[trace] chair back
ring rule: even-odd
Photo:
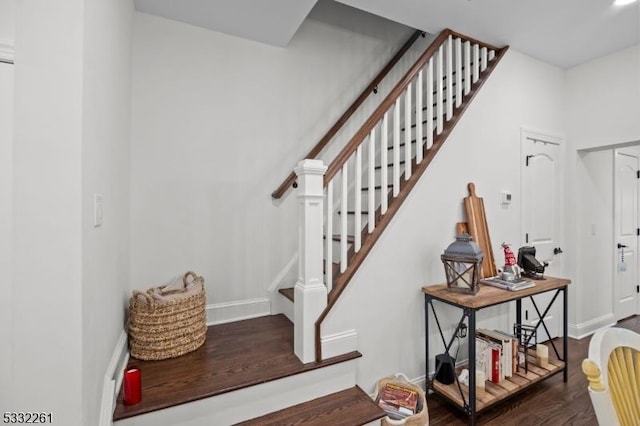
[[[588,359],[583,360],[582,369],[589,382],[589,393],[599,425],[619,425],[626,426],[640,425],[640,335],[630,330],[613,327],[597,331],[590,340]]]

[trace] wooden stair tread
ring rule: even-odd
[[[332,237],[332,241],[341,241],[341,235],[339,234],[333,234]],[[347,235],[347,243],[354,243],[355,239],[356,238],[352,235]],[[322,236],[324,237],[322,238],[326,240],[326,236]]]
[[[256,418],[238,424],[238,426],[290,426],[303,424],[307,426],[344,425],[344,426],[361,425],[377,420],[385,416],[384,412],[358,385],[354,387],[328,395]]]
[[[377,190],[382,189],[382,185],[376,185],[375,187],[374,185],[374,190]],[[388,183],[387,185],[387,189],[391,189],[393,188],[393,184],[392,183]],[[369,188],[367,187],[365,188],[361,188],[361,191],[369,191]]]
[[[284,297],[288,299],[292,302],[294,302],[294,296],[295,292],[294,288],[282,288],[284,289],[279,289],[279,293],[283,295]]]
[[[294,355],[293,334],[293,324],[282,314],[278,314],[212,326],[208,327],[206,343],[200,348],[181,357],[159,361],[142,361],[131,358],[128,365],[138,367],[142,374],[142,402],[128,407],[124,405],[122,391],[118,395],[113,420],[115,421],[210,397],[321,368],[352,360],[362,355],[356,351],[320,361],[304,364]]]
[[[381,169],[384,167],[381,165],[376,165],[375,168],[377,170]],[[405,160],[400,160],[399,163],[400,165],[405,164]],[[394,165],[392,162],[391,164],[387,164],[387,167],[393,167]],[[413,140],[412,143],[414,142]]]

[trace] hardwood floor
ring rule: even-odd
[[[132,406],[124,406],[122,390],[118,396],[116,408],[113,417],[114,421],[189,402],[304,372],[360,357],[360,353],[354,352],[318,362],[302,364],[293,352],[293,324],[283,315],[275,315],[208,327],[206,344],[198,350],[174,359],[159,361],[141,361],[132,359],[128,365],[139,367],[142,374],[142,402]]]
[[[296,425],[315,426],[357,426],[372,422],[385,416],[384,411],[375,404],[369,396],[359,387],[355,387],[338,392],[301,404],[241,423],[235,426],[292,426]]]
[[[207,336],[207,344],[198,350],[176,359],[161,361],[145,361],[131,360],[129,365],[135,365],[142,370],[143,402],[133,406],[123,406],[121,392],[118,398],[114,421],[176,405],[189,402],[333,364],[361,356],[356,352],[316,363],[302,364],[293,353],[293,325],[282,314],[210,327]],[[579,340],[569,339],[569,376],[567,384],[562,381],[562,374],[556,375],[529,388],[521,394],[498,404],[493,408],[478,414],[477,425],[515,425],[519,426],[540,425],[550,426],[563,425],[597,425],[587,390],[587,382],[581,371],[580,364],[587,355],[590,338]],[[454,407],[441,397],[432,394],[428,396],[430,426],[452,426],[468,424],[468,417]],[[307,419],[316,416],[313,412],[330,403],[330,399],[322,399],[304,407],[297,407],[301,414],[294,410],[279,414],[301,416]],[[618,325],[640,333],[640,315],[623,321]],[[310,424],[301,418],[292,424]],[[343,419],[346,425],[350,425],[351,420]]]
[[[557,426],[561,425],[598,426],[587,390],[587,383],[580,366],[582,362],[587,356],[590,337],[579,340],[569,339],[569,373],[568,382],[564,384],[561,373],[557,375],[530,387],[523,393],[499,404],[495,407],[481,413],[477,418],[477,425],[514,425],[523,426],[538,425]],[[428,403],[431,426],[452,426],[468,424],[468,417],[457,410],[439,395],[428,395]],[[640,333],[640,315],[622,321],[617,325]]]

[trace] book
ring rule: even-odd
[[[510,351],[512,361],[511,364],[511,369],[512,375],[517,372],[518,362],[518,341],[516,337],[507,333],[498,330],[494,330],[494,332],[498,333],[511,341],[511,353]]]
[[[402,419],[415,414],[418,400],[418,393],[414,390],[396,383],[387,383],[380,393],[377,399],[377,404],[393,419]]]
[[[501,374],[500,378],[511,377],[512,375],[512,344],[511,337],[502,333],[482,328],[477,330],[477,334],[481,335],[499,345],[501,350],[500,354]]]
[[[489,278],[480,280],[480,283],[492,286],[511,291],[516,291],[528,288],[534,287],[535,283],[532,281],[521,279],[510,281],[503,280],[494,276],[493,278]]]

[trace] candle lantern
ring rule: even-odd
[[[484,253],[476,243],[472,241],[472,237],[466,233],[456,235],[456,241],[451,244],[444,252],[441,257],[444,266],[448,290],[461,293],[474,294],[478,293],[481,269]]]

